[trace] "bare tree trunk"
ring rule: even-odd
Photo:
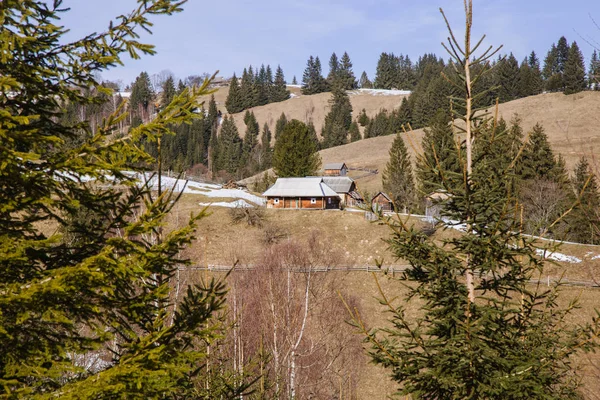
[[[300,331],[298,335],[297,339],[292,348],[290,358],[291,365],[290,366],[290,399],[296,399],[295,379],[296,381],[296,358],[297,350],[303,337],[305,331],[308,314],[309,298],[309,294],[311,275],[312,267],[309,266],[308,272],[305,292],[304,297],[304,310],[302,322]]]

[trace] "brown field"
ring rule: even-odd
[[[237,260],[241,266],[258,262],[264,245],[262,241],[267,226],[276,225],[288,234],[283,240],[306,241],[314,230],[322,240],[336,256],[337,265],[374,266],[376,259],[385,259],[385,265],[403,265],[403,261],[394,259],[383,240],[390,235],[387,226],[366,221],[361,213],[348,211],[266,210],[263,228],[243,224],[232,224],[228,208],[210,207],[211,214],[199,223],[198,238],[183,255],[192,258],[196,266],[210,264],[233,265]],[[398,297],[400,302],[406,289],[393,279],[378,273],[369,273],[365,271],[337,272],[327,272],[335,275],[340,292],[354,296],[358,303],[361,314],[369,327],[386,325],[387,316],[384,309],[377,301],[378,293],[375,277],[379,279],[382,287],[390,297]],[[561,263],[548,265],[542,279],[554,279],[564,276],[565,280],[594,280],[600,278],[600,260],[591,260],[594,256],[600,254],[600,246],[564,244],[559,251],[565,254],[578,257],[585,261],[578,264]],[[366,353],[362,358],[364,363],[355,395],[357,399],[386,399],[394,393],[396,386],[389,378],[388,371],[369,363]],[[579,298],[580,308],[571,315],[570,320],[574,325],[589,322],[594,313],[594,309],[600,306],[600,289],[590,289],[575,287],[565,287],[559,303],[565,305],[574,298]],[[202,196],[184,195],[170,221],[182,223],[190,213],[199,210],[197,203],[206,201]],[[585,383],[584,390],[587,398],[594,399],[593,395],[600,390],[600,370],[589,367],[581,373]],[[449,230],[436,233],[439,238],[454,235],[456,231]],[[418,306],[413,304],[406,309],[408,313],[418,313]],[[587,356],[582,356],[576,361],[587,362]],[[412,222],[420,224],[419,219],[413,218]]]
[[[517,100],[499,105],[499,114],[508,121],[516,114],[521,118],[523,128],[527,133],[537,122],[543,125],[555,152],[564,155],[568,169],[572,168],[583,154],[596,165],[600,166],[598,162],[600,143],[600,133],[597,128],[600,124],[600,92],[584,92],[567,96],[560,93],[543,94]],[[351,168],[360,168],[377,169],[379,174],[357,179],[358,188],[372,193],[382,189],[381,174],[388,160],[388,152],[394,137],[387,136],[368,139],[320,151],[323,163],[344,161]],[[312,119],[319,133],[325,116],[329,109],[327,102],[330,96],[329,92],[316,95],[302,96],[279,103],[275,103],[253,109],[261,126],[266,120],[272,128],[282,111],[289,117],[305,121]],[[403,96],[377,96],[363,94],[350,96],[355,116],[364,108],[370,117],[383,108],[390,110],[399,106]],[[404,137],[413,158],[415,151],[419,151],[423,130],[416,130]],[[244,135],[243,113],[234,115],[241,135]],[[227,88],[221,88],[215,95],[217,100],[224,104]],[[362,172],[352,172],[350,176],[362,176]],[[299,89],[291,87],[293,93],[298,93]]]

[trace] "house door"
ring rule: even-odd
[[[299,208],[300,199],[299,201],[299,199],[295,199],[295,208]]]

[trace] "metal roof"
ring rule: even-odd
[[[263,195],[269,197],[330,197],[337,196],[336,192],[323,182],[323,179],[319,177],[315,178],[309,177],[311,178],[278,178],[274,185],[269,188]]]
[[[349,193],[352,189],[352,184],[355,182],[352,178],[344,176],[335,176],[331,177],[322,177],[324,183],[338,193]]]
[[[324,165],[324,170],[341,170],[345,165],[345,163],[329,163]]]

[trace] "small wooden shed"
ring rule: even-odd
[[[324,175],[327,176],[346,176],[347,174],[348,169],[345,163],[329,163],[324,165]]]
[[[395,210],[394,204],[392,199],[385,193],[379,191],[373,198],[371,202],[372,208],[376,211],[387,212],[391,212]]]

